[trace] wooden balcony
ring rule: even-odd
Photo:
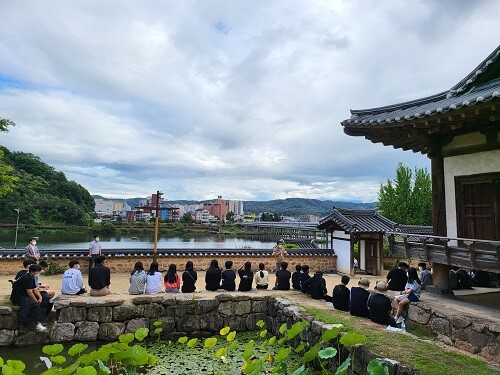
[[[468,269],[474,269],[497,273],[500,273],[500,241],[493,241],[473,239],[444,237],[411,233],[393,232],[385,232],[389,239],[389,248],[393,256],[402,258],[415,259],[424,262],[430,262],[462,267]]]

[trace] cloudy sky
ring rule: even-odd
[[[498,45],[500,33],[500,1],[313,1],[235,1],[124,1],[120,0],[18,1],[0,0],[0,116],[15,121],[19,126],[0,134],[0,143],[11,150],[33,153],[94,193],[110,197],[146,196],[160,189],[166,199],[211,199],[221,194],[225,199],[264,200],[294,197],[366,201],[376,201],[380,183],[393,177],[399,160],[411,167],[431,167],[427,156],[401,151],[344,134],[340,122],[350,116],[349,109],[371,108],[423,97],[449,89],[464,77]]]

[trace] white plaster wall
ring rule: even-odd
[[[365,244],[365,240],[360,240],[359,247],[360,259],[358,259],[360,264],[359,265],[360,270],[366,270]]]
[[[447,222],[447,233],[448,237],[457,237],[457,213],[455,195],[455,177],[462,176],[467,176],[488,173],[500,172],[500,149],[472,154],[461,155],[444,158],[444,178]]]
[[[340,272],[349,274],[351,266],[350,241],[350,235],[342,231],[337,231],[332,232],[334,237],[344,238],[348,241],[333,239],[333,248],[337,257],[337,271]]]

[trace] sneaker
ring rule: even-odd
[[[399,324],[404,321],[404,318],[401,316],[396,319],[396,324]]]
[[[44,326],[40,323],[39,322],[36,326],[36,331],[39,332],[44,332],[48,330],[47,327]]]

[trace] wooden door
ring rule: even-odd
[[[373,275],[377,275],[378,274],[377,269],[377,260],[378,256],[377,245],[377,241],[373,240],[365,240],[365,252],[366,268],[366,272]]]

